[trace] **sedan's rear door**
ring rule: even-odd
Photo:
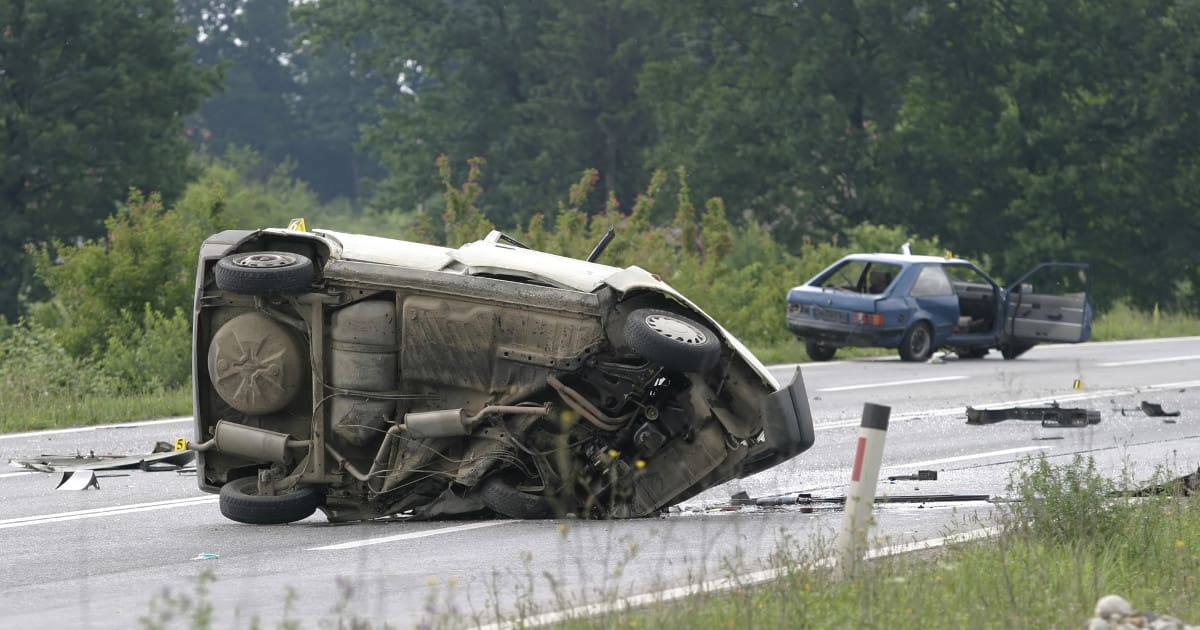
[[[1005,333],[1010,339],[1027,343],[1050,342],[1078,343],[1089,339],[1091,330],[1092,309],[1089,302],[1090,288],[1089,266],[1083,263],[1042,263],[1020,278],[1008,291],[1006,299]]]

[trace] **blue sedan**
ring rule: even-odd
[[[1080,343],[1090,338],[1092,314],[1088,265],[1080,263],[1042,263],[1005,289],[971,262],[962,259],[915,255],[878,253],[848,255],[788,293],[787,324],[790,331],[805,340],[807,353],[815,361],[832,360],[838,347],[849,346],[896,348],[904,361],[926,361],[938,347],[953,350],[962,358],[981,358],[995,347],[1006,360],[1015,358],[1040,342]]]

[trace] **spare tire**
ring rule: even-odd
[[[275,251],[260,251],[239,253],[223,257],[217,263],[214,271],[216,284],[219,289],[241,294],[254,295],[289,294],[305,293],[311,286],[314,278],[314,265],[308,257],[296,253]]]
[[[624,327],[626,342],[633,351],[646,360],[680,372],[704,372],[716,365],[720,358],[721,344],[716,334],[707,327],[688,318],[665,310],[645,308],[635,310],[629,314]]]
[[[259,525],[292,523],[311,516],[320,506],[322,495],[317,489],[311,486],[296,486],[282,494],[272,495],[258,495],[258,478],[254,475],[231,480],[221,487],[219,495],[219,509],[225,517],[238,522]]]

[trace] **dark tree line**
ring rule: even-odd
[[[1125,297],[1139,304],[1200,308],[1200,121],[1200,5],[1186,0],[1094,0],[895,3],[887,0],[620,0],[508,2],[489,0],[322,0],[294,5],[286,0],[116,0],[101,3],[0,0],[0,255],[6,270],[0,286],[0,311],[12,318],[24,265],[20,247],[31,240],[100,236],[102,220],[132,187],[163,191],[167,203],[186,181],[189,150],[221,155],[228,147],[250,146],[270,163],[286,162],[326,200],[341,197],[385,212],[438,211],[443,203],[436,156],[460,165],[476,155],[485,159],[483,208],[497,225],[512,226],[539,212],[555,213],[564,192],[589,167],[600,172],[591,212],[611,202],[630,209],[656,169],[686,166],[695,198],[723,197],[733,221],[759,223],[796,252],[804,239],[824,240],[863,222],[900,225],[945,243],[1007,279],[1036,261],[1055,258],[1091,261],[1101,301]]]

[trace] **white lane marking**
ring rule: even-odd
[[[134,428],[192,421],[192,417],[175,418],[116,424],[92,425],[93,426],[23,432],[19,433],[0,434],[0,440],[33,437],[94,431],[102,430]]]
[[[0,520],[0,529],[101,517],[118,515],[207,504],[219,501],[217,496],[201,496],[188,498],[100,508],[52,514],[21,517]]]
[[[926,383],[940,382],[962,380],[969,378],[963,374],[958,376],[948,376],[885,382],[824,388],[815,390],[819,392],[835,392],[865,389],[869,389]]]
[[[884,468],[915,467],[957,462],[988,457],[1014,454],[1026,452],[1050,449],[1055,448],[1051,446],[1029,446],[965,455],[901,464],[888,465]]]
[[[1055,402],[1061,403],[1137,394],[1173,389],[1181,389],[1200,387],[1200,380],[1159,384],[1133,388],[1100,390],[1092,392],[1010,401],[1004,401],[973,406],[978,409],[984,409],[1000,407],[1025,406],[1048,404]],[[921,410],[891,415],[890,422],[925,418],[951,416],[963,416],[966,412],[966,406],[937,409]],[[861,420],[839,421],[815,425],[815,431],[840,429],[860,426]]]
[[[451,533],[501,525],[513,522],[514,521],[489,521],[469,524],[395,535],[310,548],[309,551],[330,550],[343,550],[403,540],[409,540]]]
[[[1190,361],[1200,359],[1200,355],[1185,355],[1187,356],[1164,357],[1160,358],[1137,360],[1114,362],[1099,363],[1098,367],[1114,367],[1174,362]]]
[[[39,473],[36,471],[25,471],[23,472],[13,472],[0,474],[0,478],[7,478],[12,477],[25,476]]]
[[[550,625],[573,619],[591,617],[643,607],[696,595],[739,589],[751,585],[788,577],[787,569],[769,569],[730,577],[705,581],[700,583],[629,596],[613,601],[585,605],[506,622],[499,622],[479,626],[477,630],[512,630]],[[995,536],[1000,532],[999,528],[989,527],[951,535],[872,549],[867,552],[867,559],[873,559],[963,543]],[[833,567],[836,562],[835,558],[828,557],[814,562],[815,567]]]

